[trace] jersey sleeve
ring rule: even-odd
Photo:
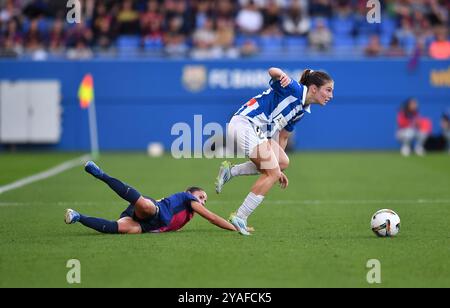
[[[290,133],[294,131],[295,127],[295,122],[291,122],[287,124],[284,128],[286,131],[290,132]]]
[[[191,201],[199,202],[199,200],[194,196],[190,193],[186,192],[182,192],[183,196],[184,201],[185,201],[190,204],[191,204]]]
[[[269,83],[272,89],[277,93],[283,96],[287,96],[292,95],[296,97],[301,100],[302,99],[303,91],[303,86],[298,83],[298,82],[291,78],[291,83],[287,86],[284,89],[281,85],[281,84],[280,80],[277,80],[271,79]]]

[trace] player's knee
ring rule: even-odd
[[[118,232],[121,234],[138,234],[143,233],[139,224],[135,222],[130,219],[123,219],[118,221]]]
[[[155,207],[153,203],[149,200],[142,198],[135,204],[135,207],[138,212],[144,213],[148,215],[153,215],[155,211]]]
[[[289,166],[290,161],[288,157],[286,157],[286,158],[281,161],[280,160],[279,166],[281,170],[281,171],[286,170]]]
[[[275,182],[276,181],[281,177],[281,169],[278,167],[273,169],[267,170],[266,174]]]

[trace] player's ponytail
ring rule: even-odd
[[[300,79],[300,83],[308,87],[312,85],[316,85],[319,88],[326,84],[327,83],[333,81],[333,79],[326,73],[322,71],[315,71],[311,69],[306,69],[302,74],[302,75]]]

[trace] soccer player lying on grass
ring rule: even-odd
[[[103,219],[84,216],[71,209],[67,209],[65,215],[65,220],[66,224],[73,224],[79,222],[85,226],[102,233],[113,234],[129,234],[152,233],[166,232],[179,230],[189,222],[196,213],[215,225],[226,230],[237,231],[235,227],[224,219],[205,208],[207,200],[207,194],[203,189],[196,187],[189,188],[184,192],[178,193],[158,201],[142,196],[138,191],[117,179],[111,177],[104,172],[93,162],[90,161],[85,164],[85,171],[104,182],[122,198],[130,203],[128,207],[121,215],[119,221],[110,221]],[[254,231],[249,227],[250,231]]]

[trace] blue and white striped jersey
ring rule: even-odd
[[[311,113],[309,105],[305,106],[307,87],[302,85],[293,79],[287,87],[282,88],[280,81],[270,80],[270,88],[261,94],[253,98],[240,108],[235,114],[244,116],[261,129],[266,135],[269,138],[273,137],[276,133],[284,129],[290,132],[294,131],[294,125],[303,117],[305,112]]]

